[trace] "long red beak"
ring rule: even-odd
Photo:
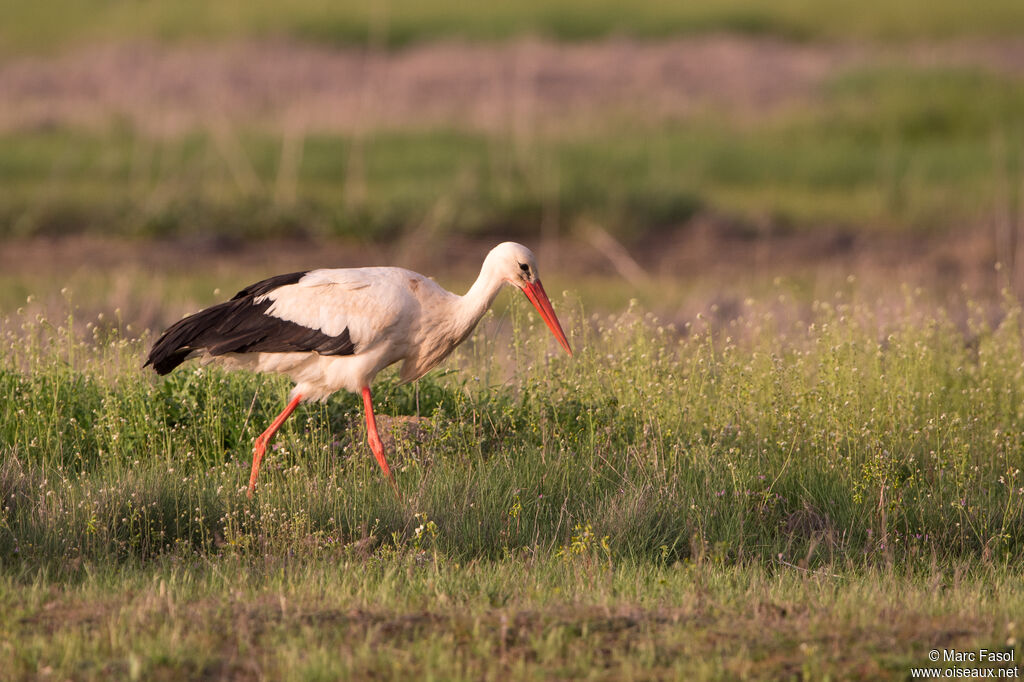
[[[534,283],[526,283],[522,290],[527,297],[535,307],[553,334],[569,355],[573,356],[573,353],[541,282],[538,280]]]

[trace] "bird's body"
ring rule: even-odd
[[[470,334],[505,283],[519,287],[530,298],[564,348],[572,353],[537,275],[534,255],[523,246],[508,241],[489,252],[477,280],[464,296],[453,295],[425,276],[403,268],[383,267],[314,270],[272,277],[245,288],[230,300],[186,317],[166,330],[153,346],[146,364],[164,375],[189,358],[199,355],[224,362],[228,367],[286,374],[296,382],[286,409],[257,441],[250,487],[251,495],[265,445],[299,402],[322,400],[341,389],[363,394],[370,444],[385,474],[390,475],[374,422],[369,387],[379,370],[401,361],[401,382],[416,380],[443,360]]]
[[[214,335],[223,327],[226,340],[236,340],[207,355],[221,358],[227,366],[288,375],[296,382],[293,395],[302,395],[304,401],[324,400],[340,388],[358,393],[381,369],[401,361],[400,377],[404,383],[419,378],[446,357],[476,324],[479,315],[458,320],[461,299],[418,273],[399,268],[320,269],[298,274],[296,282],[278,286],[260,295],[246,294],[242,298],[251,308],[250,315],[275,318],[303,330],[319,332],[321,349],[317,351],[312,338],[303,336],[296,345],[291,339],[295,335],[280,334],[277,346],[262,340],[259,345],[233,335],[238,306],[224,306],[224,322],[211,330]],[[279,330],[288,326],[274,321],[260,326]],[[296,349],[305,341],[306,349]]]

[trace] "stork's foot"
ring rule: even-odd
[[[266,450],[267,440],[261,436],[256,439],[253,449],[253,464],[247,493],[247,497],[251,499],[254,493],[260,465]]]
[[[395,478],[387,462],[385,457],[383,444],[378,433],[374,430],[368,434],[368,442],[381,468],[383,473],[390,484],[396,495],[400,496]]]
[[[382,471],[391,484],[396,496],[400,497],[397,485],[386,459],[383,445],[378,432],[374,415],[370,390],[368,386],[362,389],[362,394],[364,403],[367,431],[367,439],[369,444]]]

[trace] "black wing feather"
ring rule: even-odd
[[[229,353],[262,352],[316,352],[322,355],[354,355],[355,347],[347,328],[337,337],[265,313],[272,303],[269,299],[258,303],[254,300],[282,286],[296,283],[307,273],[299,272],[268,278],[245,288],[228,301],[210,307],[182,319],[167,329],[155,343],[144,366],[152,365],[159,375],[167,374],[187,359],[193,352],[204,350],[214,356]]]
[[[248,286],[237,293],[231,300],[235,300],[247,298],[251,299],[257,297],[265,295],[271,291],[280,287],[297,283],[307,274],[307,271],[301,271],[271,277]]]

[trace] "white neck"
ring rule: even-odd
[[[470,335],[505,283],[504,278],[497,274],[497,269],[485,262],[479,276],[468,292],[461,297],[447,292],[443,295],[443,304],[430,306],[423,311],[431,317],[424,321],[424,337],[412,355],[406,358],[401,375],[403,381],[411,381],[423,375],[447,356],[453,349]]]
[[[467,293],[459,298],[453,318],[453,330],[459,338],[465,338],[473,329],[486,312],[501,289],[507,282],[497,274],[495,267],[490,267],[489,260],[485,260],[478,277]]]

